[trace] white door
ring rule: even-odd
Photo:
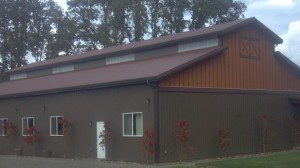
[[[105,147],[103,148],[99,145],[102,140],[103,139],[99,137],[101,132],[104,131],[104,123],[105,122],[101,121],[96,123],[97,129],[96,128],[97,134],[96,132],[97,138],[97,158],[101,159],[105,159]]]

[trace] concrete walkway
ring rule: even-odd
[[[132,163],[113,162],[103,161],[91,159],[74,159],[76,160],[70,159],[48,158],[36,157],[14,156],[8,156],[0,155],[0,168],[160,168],[173,167],[170,165],[147,165]]]

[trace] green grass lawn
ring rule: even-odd
[[[205,163],[200,163],[195,166],[189,167],[190,168],[300,168],[300,151],[291,151],[293,152],[279,153],[275,153],[271,155],[267,156],[255,156],[247,158],[224,159],[224,160],[213,161]],[[187,167],[182,167],[179,166],[175,168],[185,168]]]

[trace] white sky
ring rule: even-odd
[[[276,33],[282,37],[284,41],[284,43],[278,46],[277,49],[287,55],[288,57],[299,65],[300,65],[300,0],[241,0],[247,3],[248,8],[245,14],[246,17],[252,17],[254,16],[262,22]],[[66,0],[54,0],[66,10],[67,8]]]

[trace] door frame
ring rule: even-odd
[[[99,144],[101,141],[101,140],[99,136],[100,136],[100,132],[104,130],[104,121],[97,121],[96,124],[96,150],[97,158],[100,159],[106,159],[106,147],[102,148]]]

